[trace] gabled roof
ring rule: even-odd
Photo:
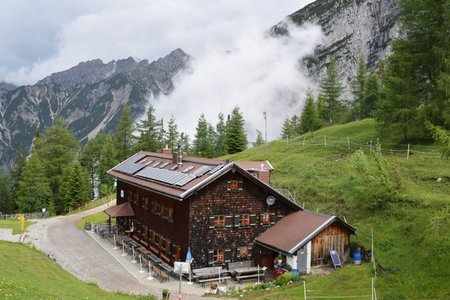
[[[242,167],[251,167],[251,168],[264,166],[264,170],[268,171],[272,170],[272,166],[267,162],[259,161],[250,163],[244,162],[237,163],[213,159],[184,156],[182,165],[174,164],[172,154],[157,153],[141,151],[109,170],[108,174],[130,184],[138,186],[170,197],[181,201],[219,178],[230,171],[238,172],[277,198],[281,199],[296,209],[301,209],[297,204],[282,194],[254,176]]]
[[[323,230],[334,222],[339,222],[351,232],[351,234],[355,234],[355,229],[335,216],[325,215],[305,210],[292,213],[279,221],[273,226],[256,238],[255,242],[259,244],[287,254],[293,254],[296,252]]]
[[[132,208],[129,202],[126,202],[121,204],[105,209],[104,211],[108,216],[113,217],[130,217],[134,216],[134,213]]]

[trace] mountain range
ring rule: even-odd
[[[79,140],[93,137],[100,131],[113,132],[121,113],[122,105],[126,103],[130,106],[134,120],[144,114],[150,99],[162,94],[169,94],[174,88],[173,77],[187,67],[191,57],[180,49],[176,49],[166,56],[150,63],[146,60],[138,61],[131,57],[125,59],[104,63],[99,59],[82,62],[76,66],[64,71],[52,74],[32,85],[16,87],[5,83],[0,83],[0,172],[10,169],[15,149],[21,144],[27,152],[30,148],[37,129],[42,131],[51,124],[56,114],[63,118]],[[299,25],[313,23],[321,26],[326,40],[315,50],[314,54],[303,60],[303,64],[313,82],[318,82],[324,75],[331,59],[336,59],[343,81],[346,99],[351,99],[351,81],[356,73],[359,59],[362,54],[366,59],[368,67],[375,67],[389,52],[388,42],[398,36],[398,28],[397,17],[400,12],[395,0],[318,0],[293,13],[270,29],[272,35],[289,34],[286,24],[287,19]]]

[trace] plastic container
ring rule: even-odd
[[[354,264],[357,265],[361,265],[361,253],[359,252],[354,252],[353,255]]]
[[[295,274],[296,276],[296,277],[295,281],[299,281],[300,277],[300,271],[297,269],[292,269],[291,273]]]

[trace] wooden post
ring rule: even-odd
[[[371,299],[374,300],[374,278],[372,278],[372,284],[371,295]]]
[[[408,144],[407,153],[407,159],[409,159],[410,151],[410,144]]]
[[[348,136],[347,138],[347,142],[349,150],[351,148],[350,144],[350,140]]]
[[[306,281],[303,282],[304,290],[304,300],[308,299],[307,298],[306,293]]]
[[[324,137],[324,146],[327,147],[327,142],[325,134]]]
[[[372,153],[372,140],[370,140],[369,149],[370,149],[370,153]]]

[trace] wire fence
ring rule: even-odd
[[[340,137],[335,137],[323,135],[324,136],[317,136],[309,138],[304,137],[301,139],[296,139],[294,143],[298,144],[299,142],[301,148],[311,146],[336,148],[345,150],[358,149],[362,149],[372,153],[375,149],[377,141],[371,140],[360,140],[348,137],[344,138]],[[408,159],[412,157],[420,157],[439,158],[443,155],[439,152],[439,147],[431,145],[405,144],[384,143],[380,143],[381,147],[380,149],[383,154],[394,155],[405,157]],[[287,139],[285,140],[288,144],[293,142],[293,140]]]

